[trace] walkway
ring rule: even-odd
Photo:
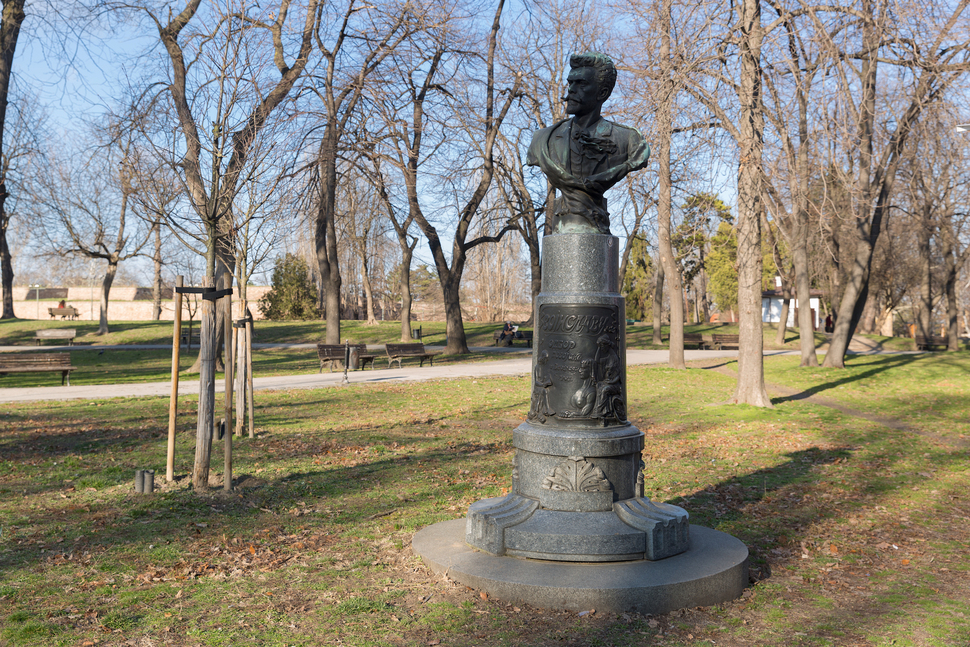
[[[513,359],[452,364],[428,367],[407,365],[402,369],[384,369],[348,372],[348,379],[351,384],[418,381],[472,377],[528,375],[531,371],[531,357],[518,349],[518,356]],[[0,388],[0,403],[36,401],[40,400],[103,399],[119,397],[149,397],[170,396],[171,382],[131,384],[9,388]],[[255,377],[254,390],[308,389],[341,386],[343,379],[343,372],[263,377]],[[669,352],[665,350],[629,350],[627,354],[628,365],[667,363]],[[684,354],[688,361],[737,356],[737,351],[688,351]],[[193,376],[179,381],[179,396],[199,394],[199,380]],[[470,349],[474,352],[508,352],[503,349],[488,347]],[[225,380],[216,380],[216,391],[222,392]],[[442,348],[428,347],[433,351]]]
[[[402,369],[387,369],[347,372],[350,384],[420,381],[472,377],[527,375],[531,372],[531,356],[525,354],[523,348],[487,346],[471,348],[472,352],[517,355],[514,359],[462,363],[428,367],[406,366]],[[120,397],[149,397],[170,396],[171,382],[162,382],[126,384],[16,388],[0,388],[0,403],[54,400],[87,399],[93,400]],[[340,386],[343,381],[343,372],[262,377],[254,378],[254,390],[310,389]],[[669,350],[627,350],[627,366],[668,362]],[[737,351],[707,351],[685,350],[685,359],[689,361],[737,357]],[[873,354],[887,352],[866,338],[854,337],[848,351],[853,354]],[[198,377],[191,376],[179,381],[179,396],[199,394]],[[171,349],[171,346],[139,345],[87,347],[91,350],[116,349],[124,350],[143,349]],[[253,344],[257,348],[296,348],[315,349],[315,344]],[[764,353],[766,357],[780,355],[799,355],[797,350],[769,350]],[[46,345],[45,350],[85,351],[85,347],[71,346],[55,347]],[[0,352],[7,350],[35,350],[39,347],[0,347]],[[224,380],[216,380],[216,392],[223,392]],[[827,343],[817,349],[818,354],[825,354]],[[431,351],[442,351],[443,347],[428,346]]]

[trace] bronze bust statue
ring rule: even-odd
[[[527,164],[540,167],[558,193],[554,207],[553,233],[580,232],[610,234],[609,215],[604,193],[631,172],[646,167],[650,152],[649,146],[637,130],[619,125],[602,118],[600,113],[602,105],[611,94],[616,80],[616,68],[608,56],[598,53],[571,55],[566,96],[566,113],[573,116],[535,132],[528,153]]]

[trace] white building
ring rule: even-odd
[[[766,323],[776,323],[780,321],[784,300],[783,292],[779,289],[762,292],[762,321]],[[822,330],[822,319],[820,313],[820,299],[823,295],[822,290],[810,290],[810,306],[815,330]],[[797,298],[793,297],[790,303],[786,327],[793,328],[797,327],[797,310],[799,306]],[[776,277],[776,286],[780,288],[780,278]]]

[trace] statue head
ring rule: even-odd
[[[571,70],[568,76],[566,113],[580,115],[587,114],[600,107],[611,94],[615,85],[617,73],[612,60],[606,55],[599,53],[588,52],[583,54],[575,54],[570,57]]]

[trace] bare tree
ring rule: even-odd
[[[49,157],[52,162],[49,172],[38,178],[34,196],[35,209],[42,210],[41,216],[47,223],[45,230],[54,249],[62,256],[74,255],[106,261],[106,268],[102,281],[98,336],[109,333],[108,315],[109,295],[120,263],[140,255],[153,231],[144,221],[133,214],[135,203],[132,197],[138,190],[132,157],[134,150],[132,139],[117,122],[112,122],[98,134],[99,138],[109,140],[73,163],[59,160],[53,152]]]
[[[831,39],[826,44],[837,52],[841,65],[837,68],[845,111],[852,121],[854,141],[845,149],[854,177],[854,226],[850,228],[855,249],[838,309],[834,333],[824,363],[828,367],[843,367],[846,350],[860,320],[867,300],[873,253],[890,208],[895,181],[910,134],[925,109],[940,99],[946,89],[968,70],[967,55],[969,43],[955,33],[969,2],[964,0],[938,11],[921,11],[911,16],[912,24],[901,24],[895,11],[885,0],[862,0],[860,9],[848,11],[861,25],[861,49],[853,42],[841,46]],[[878,70],[888,63],[896,65],[905,73],[899,78],[894,97],[880,103],[877,91]],[[808,14],[819,24],[818,12],[811,10]],[[880,111],[891,114],[879,119]]]
[[[338,157],[341,147],[352,148],[345,140],[367,90],[368,79],[379,69],[384,60],[414,33],[425,26],[425,17],[417,12],[418,7],[410,3],[392,3],[385,5],[364,4],[355,0],[348,0],[344,5],[324,7],[327,19],[319,24],[321,28],[337,25],[332,33],[317,32],[317,47],[325,60],[321,71],[313,75],[312,91],[317,95],[324,109],[321,119],[321,134],[314,170],[317,193],[314,221],[316,259],[325,294],[326,342],[332,344],[340,343],[340,301],[341,285],[336,224],[336,195],[338,180]]]
[[[374,187],[381,206],[393,228],[401,254],[401,260],[399,265],[398,286],[401,297],[401,341],[407,342],[412,340],[412,330],[410,326],[412,311],[411,268],[414,251],[419,238],[409,233],[414,221],[414,211],[405,207],[401,210],[400,201],[393,200],[387,183],[382,156],[375,148],[369,135],[359,138],[366,143],[362,148],[363,154],[371,164],[363,169],[364,176]],[[403,201],[406,206],[406,197]]]
[[[519,93],[521,75],[514,75],[509,88],[499,91],[495,77],[498,36],[504,0],[500,0],[488,33],[484,69],[476,67],[479,57],[459,51],[458,25],[448,24],[427,33],[423,47],[398,63],[399,100],[387,96],[381,107],[381,136],[376,143],[382,159],[400,174],[406,195],[408,213],[425,236],[434,260],[442,290],[446,318],[447,354],[468,353],[460,302],[460,287],[468,252],[476,246],[497,241],[514,227],[506,223],[497,235],[469,238],[473,223],[486,197],[496,171],[494,152],[500,129]],[[450,148],[464,167],[437,176],[436,181],[451,190],[449,211],[457,212],[455,219],[449,223],[455,229],[449,259],[437,228],[421,204],[425,198],[418,186],[432,177],[428,165],[439,148],[445,145],[442,122],[446,120],[449,128],[449,144],[463,134],[461,150]],[[477,113],[475,99],[484,103],[484,115]],[[484,82],[474,75],[480,70],[485,75]]]
[[[12,258],[7,239],[10,215],[6,208],[6,202],[10,194],[9,176],[11,167],[10,161],[9,141],[7,142],[8,148],[4,148],[4,137],[7,132],[7,112],[13,60],[22,24],[25,18],[24,8],[25,0],[3,0],[2,13],[2,23],[0,23],[0,289],[2,289],[2,311],[0,319],[14,318],[13,305],[13,271]]]
[[[289,36],[291,0],[282,0],[273,8],[246,4],[243,0],[225,12],[215,8],[200,13],[201,0],[189,0],[180,11],[164,18],[148,4],[138,8],[154,25],[168,58],[169,72],[159,94],[146,94],[146,101],[165,101],[174,113],[176,138],[158,144],[179,177],[201,225],[206,255],[206,281],[218,288],[230,287],[234,260],[231,249],[232,213],[234,200],[242,186],[247,169],[252,170],[249,157],[254,140],[303,74],[311,54],[318,17],[318,0],[308,0],[297,25],[295,40]],[[200,363],[200,398],[193,488],[207,489],[214,406],[214,380],[218,343],[225,326],[217,325],[214,302],[205,299],[203,306]],[[262,61],[271,59],[275,74]],[[298,50],[288,56],[289,45]],[[186,47],[189,55],[190,66],[186,61]]]

